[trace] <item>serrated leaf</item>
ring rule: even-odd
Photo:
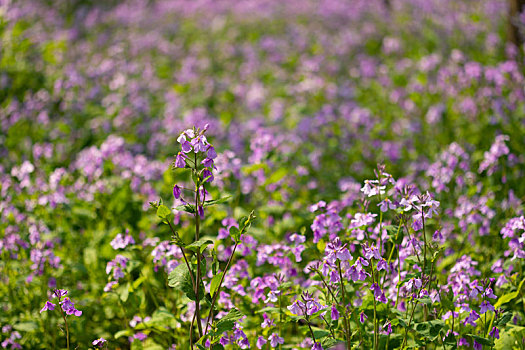
[[[254,313],[263,313],[268,312],[270,313],[277,312],[275,313],[280,312],[280,309],[276,307],[265,307],[265,308],[258,310]]]
[[[131,330],[121,330],[114,334],[114,338],[117,339],[124,336],[129,336],[133,335],[134,332]]]
[[[396,227],[392,225],[389,225],[385,227],[385,228],[391,241],[395,244],[401,244],[403,240],[404,236],[404,230],[402,230],[398,227]]]
[[[509,322],[512,317],[512,312],[506,312],[496,321],[495,325],[498,326],[502,326],[506,325]]]
[[[220,198],[218,199],[205,201],[203,204],[203,207],[207,207],[210,206],[224,203],[230,200],[231,196],[225,196],[227,197]]]
[[[37,329],[38,329],[38,325],[34,322],[23,322],[16,324],[12,327],[16,330],[26,332],[31,332]]]
[[[217,326],[216,334],[221,334],[225,332],[230,331],[234,328],[234,323],[240,319],[243,315],[240,311],[234,308],[225,316],[217,322],[216,326]]]
[[[201,253],[205,250],[207,246],[214,243],[212,240],[206,239],[208,240],[199,240],[190,244],[186,246],[185,245],[185,249],[195,252],[199,251]]]
[[[174,215],[170,209],[164,205],[159,205],[158,209],[157,210],[157,215],[162,221],[166,223],[171,222],[174,216]]]
[[[241,233],[237,227],[233,226],[232,226],[229,231],[230,235],[234,240],[236,243],[240,241],[240,237]]]
[[[125,285],[119,286],[117,290],[117,294],[118,294],[122,302],[126,302],[128,300],[129,294],[129,290],[130,284],[129,282]]]
[[[180,205],[173,208],[178,211],[183,211],[188,213],[193,214],[197,211],[195,211],[195,206],[190,204],[183,204],[185,205]]]
[[[521,289],[525,281],[525,279],[523,279],[520,283],[516,291],[509,293],[506,294],[500,297],[494,306],[496,309],[500,307],[502,305],[509,302],[518,296]]]
[[[430,338],[434,338],[439,335],[441,330],[445,327],[445,325],[444,321],[440,320],[432,320],[425,322],[419,323],[415,325],[415,330],[422,335]]]
[[[492,346],[493,344],[492,340],[475,335],[471,334],[467,334],[467,336],[468,336],[475,340],[477,343],[488,346]]]
[[[331,335],[331,333],[330,332],[323,329],[315,328],[313,330],[314,337],[318,340],[326,337]]]
[[[213,296],[219,287],[219,284],[223,274],[223,272],[220,272],[220,273],[214,276],[211,281],[210,286],[210,293],[212,297],[214,297]]]
[[[168,275],[168,285],[184,293],[189,299],[194,301],[196,300],[195,293],[193,289],[192,279],[191,276],[195,279],[195,274],[192,270],[190,276],[190,272],[185,264],[180,264]],[[204,297],[204,285],[201,280],[199,290],[199,301]]]

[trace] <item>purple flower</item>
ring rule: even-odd
[[[363,245],[363,250],[364,256],[367,260],[371,260],[373,258],[377,260],[381,259],[381,256],[378,249],[375,246],[369,247],[365,245]]]
[[[383,327],[384,328],[386,328],[385,331],[386,334],[388,335],[392,333],[392,329],[391,322],[387,322]]]
[[[360,318],[359,319],[362,324],[364,323],[367,318],[368,318],[366,314],[362,311],[360,314]]]
[[[332,305],[331,310],[331,316],[332,320],[338,320],[340,316],[340,315],[336,307],[334,306],[336,305]]]
[[[213,146],[210,145],[208,148],[207,153],[207,158],[214,159],[217,157],[217,154]]]
[[[482,344],[478,343],[474,340],[473,347],[476,350],[483,350],[483,348]]]
[[[489,333],[490,336],[494,338],[499,339],[500,337],[499,333],[499,329],[495,327],[493,327],[491,331]]]
[[[175,164],[176,167],[181,168],[185,168],[186,164],[185,160],[185,156],[183,153],[179,152],[176,157]]]
[[[493,311],[495,310],[493,305],[492,305],[487,301],[486,300],[482,302],[480,306],[480,313],[483,314],[488,311]]]
[[[175,199],[179,199],[181,195],[181,188],[177,185],[176,184],[173,188],[173,194]]]
[[[387,302],[387,300],[383,292],[380,287],[377,283],[373,283],[370,289],[371,290],[374,292],[374,296],[376,300],[380,302],[385,303]]]
[[[82,311],[77,310],[74,306],[69,297],[67,297],[62,301],[60,303],[64,312],[68,315],[73,315],[78,317],[82,315]]]
[[[92,342],[93,347],[94,346],[101,347],[106,344],[107,341],[103,338],[100,338],[95,340]]]
[[[263,347],[267,342],[267,341],[263,336],[259,336],[256,343],[256,346],[258,349],[262,349]]]
[[[205,179],[207,178],[206,182],[212,182],[214,179],[214,177],[211,171],[207,169],[204,169],[202,173],[203,179]]]
[[[304,307],[304,303],[301,308],[300,303],[302,304],[300,301],[295,301],[293,304],[287,307],[290,312],[295,315],[301,315],[303,314],[303,310],[302,307]]]
[[[57,289],[55,290],[54,291],[54,295],[58,298],[60,298],[68,294],[68,291],[66,290],[61,289]]]
[[[264,321],[261,324],[261,328],[270,328],[274,326],[274,320],[268,317],[269,316],[265,313],[264,312],[263,317]]]
[[[213,167],[214,163],[214,161],[210,158],[204,158],[206,159],[202,160],[201,164],[206,167],[210,167],[209,168]]]
[[[377,271],[386,270],[387,268],[387,263],[385,259],[382,258],[378,261],[377,266]]]
[[[381,212],[385,212],[389,209],[393,210],[396,209],[396,205],[388,198],[386,198],[377,205],[380,207]]]
[[[131,244],[134,244],[135,242],[132,236],[128,234],[129,230],[126,230],[126,234],[124,237],[122,234],[118,234],[110,243],[110,244],[115,250],[119,249],[123,249],[127,246]]]
[[[479,319],[479,314],[478,314],[473,310],[472,309],[468,317],[464,320],[464,324],[466,325],[468,324],[473,326],[474,328],[477,325],[475,321],[478,319]]]
[[[321,344],[317,342],[315,343],[314,344],[311,349],[314,350],[323,350],[323,348]]]
[[[54,309],[56,305],[48,301],[47,300],[44,306],[40,311],[41,314],[44,311],[50,310],[54,310]]]
[[[270,342],[271,347],[277,347],[278,344],[284,344],[284,338],[280,337],[279,337],[277,333],[272,333],[269,337],[268,339]]]

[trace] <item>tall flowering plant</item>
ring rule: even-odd
[[[201,227],[206,208],[218,204],[226,202],[230,197],[210,199],[207,188],[211,185],[214,179],[214,161],[217,156],[215,149],[205,135],[208,125],[202,129],[196,128],[184,130],[177,139],[181,149],[176,156],[173,165],[173,170],[185,170],[190,172],[193,186],[189,188],[178,184],[173,185],[173,197],[183,203],[171,209],[185,212],[193,216],[193,221],[195,232],[193,241],[188,243],[183,240],[175,229],[173,221],[174,217],[173,211],[162,203],[162,201],[150,203],[152,207],[156,209],[157,215],[172,231],[173,242],[179,247],[184,263],[177,266],[168,276],[169,286],[182,292],[195,303],[194,313],[189,326],[189,340],[191,348],[196,344],[199,348],[210,347],[217,343],[224,332],[233,330],[234,322],[240,319],[242,315],[237,309],[232,308],[228,314],[220,319],[215,321],[217,301],[226,274],[231,266],[234,256],[243,236],[247,231],[255,218],[253,211],[249,216],[239,219],[239,227],[233,226],[229,228],[229,234],[234,242],[234,246],[223,270],[218,269],[217,254],[216,250],[208,248],[215,243],[210,239],[202,239],[201,234]],[[208,275],[206,259],[210,257],[206,254],[210,249],[214,258],[211,281],[209,281],[209,294],[206,294],[204,280]]]

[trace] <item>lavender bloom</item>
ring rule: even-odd
[[[270,346],[272,347],[276,347],[280,344],[284,344],[284,338],[280,337],[279,337],[277,333],[273,333],[269,336],[268,340],[270,341]]]
[[[68,315],[72,315],[77,316],[77,317],[82,315],[82,311],[77,310],[74,306],[75,305],[71,302],[70,298],[67,297],[62,301],[60,303],[64,312]]]
[[[186,166],[185,157],[186,157],[183,153],[179,152],[176,157],[175,164],[176,167],[181,168],[185,168]]]
[[[263,336],[259,336],[256,343],[256,346],[258,349],[262,349],[263,347],[267,342],[267,341]]]
[[[181,195],[181,188],[177,185],[176,184],[173,188],[173,194],[175,199],[179,199]]]
[[[107,341],[103,338],[101,338],[94,340],[92,343],[92,345],[97,347],[101,347],[106,344]]]
[[[491,331],[489,333],[490,336],[494,338],[499,339],[500,337],[499,333],[499,329],[497,327],[493,327]]]
[[[110,243],[113,249],[117,250],[118,249],[123,249],[129,245],[131,244],[135,244],[135,242],[132,236],[128,234],[129,230],[126,230],[126,235],[118,234],[117,235]]]
[[[41,314],[44,311],[50,310],[54,310],[54,309],[56,305],[48,301],[47,300],[44,306],[40,311]]]

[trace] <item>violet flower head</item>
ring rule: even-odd
[[[82,311],[77,310],[72,302],[69,297],[67,297],[62,301],[60,303],[64,312],[68,315],[73,315],[78,317],[82,315]]]
[[[56,305],[48,301],[47,300],[44,306],[40,311],[41,314],[44,311],[50,310],[54,310],[54,309]]]
[[[280,344],[284,344],[284,338],[280,337],[279,337],[277,333],[273,333],[269,336],[268,340],[270,341],[270,346],[272,347],[276,347]]]
[[[173,194],[175,199],[179,199],[181,195],[181,189],[178,185],[174,185],[173,190]]]
[[[99,339],[94,340],[92,343],[93,346],[97,347],[101,347],[106,344],[107,341],[103,338],[99,338]]]

